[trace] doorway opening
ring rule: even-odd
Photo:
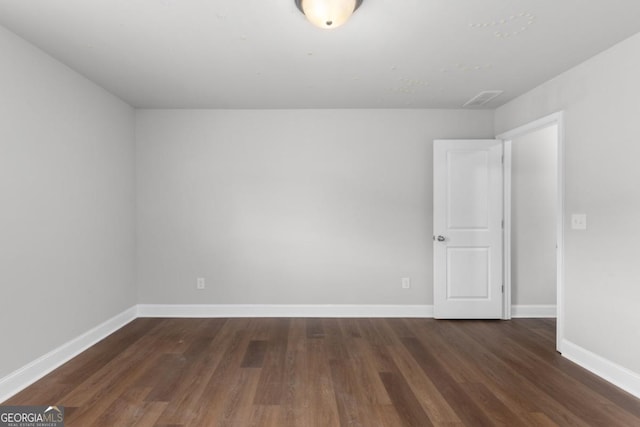
[[[505,242],[504,276],[505,282],[505,318],[518,317],[557,317],[557,337],[556,348],[560,353],[564,327],[564,282],[563,277],[564,231],[564,155],[562,113],[556,113],[498,136],[504,140],[505,154],[505,186],[504,190]]]

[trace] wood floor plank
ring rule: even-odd
[[[312,397],[309,392],[308,382],[307,355],[306,347],[307,339],[301,341],[295,340],[294,350],[288,350],[285,362],[285,391],[284,400],[282,405],[275,405],[282,408],[283,426],[287,426],[310,425],[309,418],[309,408]],[[297,326],[297,330],[305,335],[304,322],[295,321],[303,319],[296,319],[291,323]],[[253,405],[262,407],[266,405]]]
[[[427,328],[423,331],[419,331],[417,335],[422,338],[422,342],[426,345],[428,342],[428,347],[434,356],[443,366],[456,382],[461,383],[476,383],[482,381],[483,376],[478,365],[473,363],[468,363],[468,361],[476,356],[467,348],[459,343],[459,337],[456,336],[456,327],[452,327],[453,323],[445,321],[435,321],[429,323]],[[456,321],[455,326],[459,324],[464,324],[465,321]],[[423,334],[429,332],[428,336],[425,341]]]
[[[124,422],[123,426],[140,427],[156,427],[158,426],[157,422],[169,403],[167,402],[145,402],[133,418],[123,420]]]
[[[223,415],[229,396],[228,392],[230,388],[238,385],[239,380],[244,378],[241,373],[240,363],[248,345],[249,339],[249,333],[246,329],[238,330],[232,327],[234,322],[229,322],[228,329],[232,331],[228,345],[221,349],[222,356],[219,360],[201,393],[201,398],[196,401],[198,405],[194,410],[196,415],[190,420],[190,424],[195,425],[215,425]],[[179,419],[180,414],[177,414]]]
[[[323,329],[325,332],[325,347],[327,351],[327,357],[331,360],[343,360],[349,358],[349,352],[347,346],[349,342],[349,338],[345,335],[340,323],[340,319],[323,319]]]
[[[319,426],[338,425],[338,409],[335,398],[336,392],[335,384],[332,380],[331,362],[328,357],[328,352],[326,348],[326,343],[324,339],[309,338],[307,349],[304,355],[306,358],[306,369],[305,382],[301,384],[304,389],[304,393],[307,406],[307,423],[311,426]]]
[[[403,426],[404,422],[401,418],[393,404],[387,405],[380,405],[376,406],[375,415],[379,421],[380,426],[385,427],[392,427]]]
[[[145,396],[149,393],[150,389],[146,388],[138,388],[134,387],[126,391],[111,404],[93,423],[95,425],[128,426],[136,426],[144,415],[145,409]]]
[[[227,426],[247,426],[251,417],[251,412],[245,409],[252,407],[254,398],[260,377],[259,371],[252,369],[243,369],[239,371],[236,379],[226,391],[225,402],[224,406],[217,419],[212,423],[206,425]]]
[[[249,342],[247,350],[241,363],[241,368],[258,368],[262,367],[266,353],[268,345],[268,341],[257,340],[253,340]]]
[[[325,338],[325,333],[322,322],[323,319],[311,318],[306,320],[306,337],[310,339],[315,338]]]
[[[335,391],[335,396],[339,420],[339,425],[350,426],[363,426],[362,420],[360,420],[358,408],[358,402],[352,373],[348,370],[347,362],[343,360],[333,360],[330,362],[331,368],[331,373],[333,384]]]
[[[424,375],[418,363],[404,346],[396,349],[392,354],[394,362],[404,377],[428,415],[435,425],[462,425],[462,422],[434,384],[428,376]]]
[[[383,372],[379,374],[397,412],[404,424],[409,427],[426,427],[433,426],[433,424],[425,412],[411,389],[402,376],[395,373]]]
[[[423,346],[416,338],[404,338],[403,341],[407,348],[419,364],[424,372],[433,382],[461,420],[467,425],[484,426],[490,426],[494,425],[488,416],[470,397],[464,390],[451,376],[447,371],[428,349]]]
[[[279,320],[275,318],[253,318],[248,321],[247,329],[251,331],[250,338],[251,340],[268,341],[272,334],[273,325]]]
[[[211,377],[219,364],[223,359],[224,352],[217,349],[226,349],[236,337],[232,324],[227,326],[223,325],[219,327],[214,327],[216,331],[214,336],[208,334],[198,340],[194,341],[192,345],[184,354],[189,360],[188,369],[176,385],[171,404],[163,412],[159,420],[166,424],[177,424],[185,421],[184,414],[190,414],[186,421],[196,418],[200,413],[204,394]]]
[[[340,319],[340,324],[343,331],[343,335],[347,337],[356,338],[361,338],[361,335],[359,325],[359,319],[348,318],[346,319]]]
[[[278,405],[282,403],[285,393],[285,383],[284,372],[286,360],[286,353],[290,322],[291,323],[290,319],[278,319],[278,322],[274,325],[271,336],[268,343],[261,373],[260,381],[255,396],[254,403],[258,405]]]
[[[358,352],[344,360],[350,372],[354,377],[355,384],[358,386],[358,391],[366,402],[371,405],[388,405],[392,404],[391,400],[379,375],[380,372],[397,372],[398,370],[391,360],[384,365],[385,370],[380,368],[380,363],[371,356],[373,348],[369,346],[367,342],[361,339],[356,339],[352,341],[351,349],[359,349]],[[380,347],[376,347],[376,353],[382,351]]]
[[[289,334],[287,338],[287,353],[293,353],[301,351],[305,351],[307,341],[306,336],[306,330],[305,325],[306,319],[299,318],[290,319]]]
[[[443,321],[431,319],[137,319],[4,403],[23,405],[64,405],[67,427],[109,427],[118,426],[167,427],[214,426],[307,427],[360,426],[369,427],[438,426],[592,426],[625,427],[640,425],[640,401],[555,353],[555,322],[551,319],[519,319],[506,322],[472,321]]]
[[[284,425],[283,408],[279,405],[254,405],[251,410],[251,416],[246,426],[249,427],[283,427]]]
[[[465,384],[461,384],[462,389],[487,413],[492,422],[497,425],[512,426],[522,424],[522,419],[516,415],[513,411],[491,392],[485,384],[481,383],[469,383]]]

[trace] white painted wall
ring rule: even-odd
[[[565,338],[583,348],[636,373],[640,373],[640,263],[638,259],[640,236],[640,104],[638,100],[640,89],[640,38],[638,34],[496,110],[496,131],[500,133],[560,110],[565,110],[566,192],[566,273]],[[588,213],[588,231],[570,230],[570,213]]]
[[[61,345],[135,304],[134,261],[134,171],[133,164],[134,114],[132,108],[34,47],[0,27],[0,51],[3,55],[0,70],[0,293],[0,378]]]
[[[493,136],[493,111],[414,110],[263,110],[257,111],[141,110],[137,111],[137,192],[138,196],[137,265],[140,303],[209,304],[257,303],[262,304],[432,304],[432,140],[439,138],[489,138]],[[412,289],[401,290],[401,277],[412,277]],[[196,291],[197,276],[207,279],[207,290]]]
[[[557,127],[555,125],[512,139],[512,252],[511,256],[512,288],[512,303],[516,305],[556,305],[556,251],[557,179]]]

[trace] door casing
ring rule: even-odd
[[[565,229],[564,222],[565,218],[564,155],[564,113],[560,111],[501,134],[496,137],[504,141],[504,218],[505,222],[504,235],[504,279],[505,283],[503,318],[506,320],[511,319],[511,178],[512,166],[511,151],[513,139],[553,125],[557,125],[557,173],[558,181],[557,185],[556,236],[557,245],[556,254],[556,290],[557,294],[556,309],[556,350],[562,354],[562,344],[564,336],[565,287],[564,272],[564,235]]]

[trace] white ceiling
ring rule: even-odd
[[[0,0],[0,23],[136,107],[171,108],[459,108],[479,91],[500,89],[506,92],[486,106],[492,109],[620,41],[640,31],[640,0],[366,0],[345,26],[330,31],[317,29],[307,22],[291,0]]]

